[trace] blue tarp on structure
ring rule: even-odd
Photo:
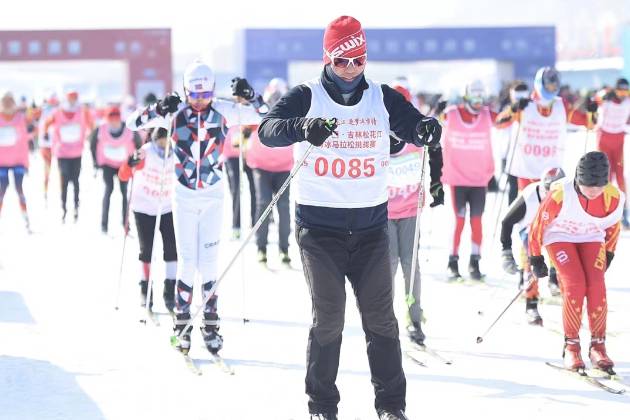
[[[545,26],[541,27],[518,27],[396,29],[366,29],[369,59],[375,61],[472,60],[491,59],[513,63],[516,78],[531,79],[539,67],[547,65],[554,65],[556,60],[556,36],[554,27]],[[288,65],[291,61],[322,60],[322,46],[323,30],[315,29],[246,29],[245,34],[245,70],[247,76],[258,89],[271,77],[288,77]]]

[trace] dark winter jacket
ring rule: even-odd
[[[263,119],[258,130],[261,142],[270,147],[281,147],[305,140],[302,125],[310,108],[312,95],[310,88],[303,84],[293,88],[281,98]],[[364,208],[334,208],[296,204],[296,224],[303,227],[335,231],[358,232],[384,227],[387,223],[387,202],[376,206]],[[383,101],[389,116],[390,130],[401,140],[410,143],[416,134],[416,125],[424,116],[399,93],[384,83],[381,87],[383,94]],[[353,94],[346,102],[336,84],[322,70],[321,81],[328,95],[338,104],[350,106],[356,105],[361,99],[364,91],[369,86],[364,77]],[[390,153],[397,153],[405,144],[393,138],[390,141]],[[439,155],[441,173],[441,149],[436,149],[430,155]]]

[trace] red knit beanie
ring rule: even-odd
[[[328,64],[332,61],[329,56],[336,57],[354,58],[366,54],[367,50],[365,34],[359,21],[352,17],[348,16],[342,16],[330,22],[325,31],[323,41],[324,54],[323,56],[324,64]]]

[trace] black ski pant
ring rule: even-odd
[[[108,229],[108,223],[110,203],[111,198],[114,188],[114,179],[118,177],[118,170],[119,169],[107,166],[102,166],[102,172],[105,188],[102,206],[102,213],[101,226],[102,230],[107,231]],[[125,227],[127,219],[127,182],[119,180],[119,185],[122,196],[122,223]]]
[[[79,195],[80,191],[79,182],[79,178],[81,170],[81,157],[75,158],[58,158],[58,163],[61,180],[61,192],[62,208],[64,212],[67,210],[66,201],[67,203],[67,195],[69,183],[72,182],[74,189],[74,205],[77,210],[79,206]]]
[[[157,216],[134,211],[135,220],[138,233],[138,238],[140,249],[139,260],[146,263],[151,263],[153,246],[155,224]],[[176,241],[174,231],[173,216],[171,211],[162,215],[160,219],[160,225],[159,230],[161,234],[163,247],[163,260],[166,262],[177,261]]]
[[[297,227],[296,233],[305,275],[311,296],[313,323],[310,329],[307,354],[306,391],[309,397],[309,413],[336,413],[340,395],[335,383],[338,369],[346,300],[345,283],[346,276],[352,285],[361,317],[365,336],[372,383],[375,391],[375,408],[393,410],[405,408],[406,381],[403,370],[398,325],[393,308],[393,284],[389,258],[389,247],[387,227],[360,233],[335,232]]]
[[[274,172],[258,169],[253,169],[256,195],[256,222],[261,216],[271,202],[274,194],[276,194],[289,176],[290,172]],[[277,202],[279,237],[279,248],[280,252],[288,252],[290,229],[290,206],[289,189],[286,189]],[[268,242],[269,218],[267,218],[261,225],[256,234],[257,249],[266,251]]]
[[[239,184],[240,179],[239,166],[239,158],[228,158],[225,163],[226,172],[228,178],[228,182],[232,200],[232,227],[235,229],[240,229],[241,225],[240,214],[240,207]],[[252,222],[251,223],[252,227],[256,222],[256,194],[252,170],[244,161],[244,171],[248,180],[250,196],[250,213]]]

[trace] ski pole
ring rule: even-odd
[[[584,154],[586,154],[588,149],[588,143],[590,132],[591,131],[590,127],[592,123],[592,113],[588,112],[587,111],[587,115],[586,132],[584,146]]]
[[[521,295],[525,291],[530,289],[530,288],[537,279],[533,276],[524,288],[519,288],[518,292],[505,308],[494,321],[481,336],[478,336],[476,340],[477,344],[483,343],[483,337],[487,335],[494,326],[502,317],[511,306]]]
[[[503,204],[504,199],[507,189],[509,182],[509,174],[511,170],[517,146],[521,131],[522,124],[520,122],[517,131],[511,151],[511,155],[507,167],[506,165],[505,173],[506,175],[504,184],[503,189],[499,192],[500,196],[499,205],[496,211],[496,218],[494,226],[493,234],[491,244],[495,241]]]
[[[151,254],[151,263],[147,288],[147,297],[145,305],[146,310],[143,319],[140,321],[146,324],[147,319],[146,318],[149,312],[152,295],[152,284],[155,270],[153,270],[155,257],[155,248],[157,233],[160,227],[161,221],[163,202],[164,181],[166,177],[166,173],[168,168],[169,156],[171,141],[172,128],[174,124],[172,114],[168,114],[167,122],[168,126],[167,133],[167,140],[165,148],[164,159],[162,171],[162,177],[160,180],[160,188],[158,200],[158,204],[153,235],[153,240]]]
[[[241,106],[240,102],[236,102],[237,110],[237,122],[239,129],[239,150],[238,187],[239,215],[241,232],[245,232],[245,222],[243,200],[242,201],[243,193],[243,186],[245,173],[244,166],[244,151],[243,153],[244,143],[243,128],[241,120]],[[242,292],[242,318],[244,323],[249,322],[249,320],[246,315],[246,294],[245,263],[244,254],[240,254]],[[244,238],[243,234],[240,238]]]
[[[123,273],[124,260],[126,245],[129,229],[129,215],[133,193],[132,195],[134,178],[132,175],[129,185],[128,200],[127,204],[125,221],[124,226],[125,232],[121,254],[121,259],[120,263],[119,272],[115,302],[115,310],[119,310],[119,301],[121,286],[122,275]]]
[[[431,251],[432,247],[432,241],[433,223],[430,223],[426,239],[427,243],[426,250],[425,248],[426,257],[425,262],[428,263],[429,261],[429,255]],[[429,220],[433,220],[434,213],[435,209],[434,207],[430,207],[429,209],[430,215]]]
[[[426,170],[426,163],[428,150],[428,147],[423,147],[423,153],[421,173],[419,184],[417,210],[414,232],[412,258],[409,291],[406,297],[406,302],[409,309],[411,312],[411,307],[415,302],[415,298],[413,294],[415,280],[415,276],[418,253],[419,239],[420,217],[424,200],[424,182]]]
[[[275,205],[300,169],[314,148],[314,144],[310,144],[302,157],[294,167],[288,177],[282,185],[256,223],[242,242],[239,248],[229,261],[226,267],[217,279],[200,306],[182,329],[180,333],[171,337],[171,344],[175,345],[186,331],[191,328],[194,321],[199,315],[208,302],[214,295],[218,287],[249,241],[269,215]]]

